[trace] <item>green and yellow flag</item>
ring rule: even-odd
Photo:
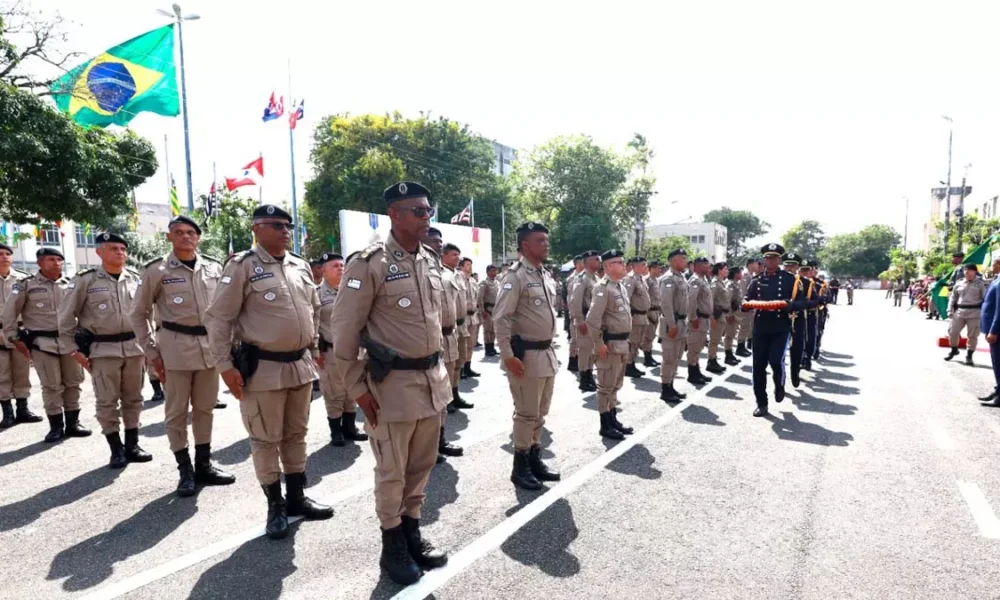
[[[126,125],[140,112],[150,112],[166,116],[176,116],[181,113],[174,60],[174,25],[171,24],[141,35],[112,48],[73,70],[53,83],[50,90],[58,108],[79,125],[103,127],[111,124]]]
[[[169,197],[169,203],[172,217],[180,215],[181,211],[176,184],[172,175],[171,176],[171,183]]]
[[[988,273],[992,267],[993,257],[1000,241],[1000,234],[994,234],[965,256],[963,264],[954,269],[946,276],[937,281],[931,289],[931,300],[935,302],[939,314],[943,316],[947,315],[950,292],[950,285],[955,275],[956,271],[961,272],[965,264],[974,264],[978,266],[980,273]]]

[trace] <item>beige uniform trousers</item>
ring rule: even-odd
[[[484,344],[494,344],[496,339],[494,326],[491,314],[482,324]]]
[[[647,315],[633,315],[633,325],[629,340],[630,359],[633,363],[637,356],[646,334],[648,319]]]
[[[701,318],[697,318],[698,324],[698,330],[689,325],[687,332],[687,361],[689,366],[693,366],[698,365],[700,353],[704,348],[708,340],[710,324],[709,319]]]
[[[732,352],[734,343],[737,336],[740,324],[739,317],[731,314],[724,316],[725,324],[724,348],[726,353]]]
[[[192,429],[195,445],[210,443],[212,438],[213,414],[220,386],[218,371],[214,368],[198,370],[167,370],[165,383],[166,399],[164,408],[166,431],[171,453],[188,448],[187,422],[190,407]]]
[[[738,341],[744,343],[750,340],[752,336],[753,323],[754,319],[754,311],[738,312],[739,328]]]
[[[139,428],[143,401],[142,394],[145,373],[143,356],[125,358],[105,357],[90,359],[91,374],[96,400],[96,418],[102,429],[102,434],[106,435],[119,432],[120,420],[126,430]]]
[[[724,314],[718,319],[712,319],[710,329],[708,352],[708,356],[709,360],[713,360],[717,359],[718,352],[720,344],[726,332],[726,314]]]
[[[321,371],[319,380],[321,389],[324,399],[328,418],[337,419],[345,413],[357,413],[357,405],[355,401],[349,398],[341,377],[334,364],[335,357],[332,348],[324,354],[325,360],[324,367]]]
[[[600,413],[608,412],[618,404],[617,395],[623,384],[625,367],[629,357],[624,354],[615,354],[609,353],[606,360],[597,360],[596,365],[597,374],[596,376],[598,403],[598,409]]]
[[[58,415],[65,411],[80,410],[81,385],[84,380],[84,372],[81,366],[69,355],[56,356],[35,349],[31,351],[33,364],[41,382],[43,405],[47,415]]]
[[[554,377],[515,377],[508,372],[507,376],[514,404],[513,423],[513,432],[512,437],[515,450],[527,450],[532,446],[540,443],[541,431],[550,408],[554,385]]]
[[[980,332],[980,315],[977,314],[973,316],[952,316],[949,328],[950,345],[954,348],[958,348],[960,341],[960,335],[963,328],[967,328],[967,333],[968,343],[967,347],[968,351],[975,351],[977,345]]]
[[[650,310],[647,315],[648,318],[643,338],[641,342],[641,349],[645,352],[651,352],[653,347],[653,342],[656,337],[661,313],[659,310]]]
[[[573,334],[575,339],[580,338],[577,340],[578,346],[578,371],[583,372],[592,370],[594,366],[594,357],[595,347],[593,339],[589,334],[589,328],[587,335],[581,334],[576,324],[574,327]]]
[[[473,338],[471,336],[459,337],[458,341],[459,358],[456,362],[456,369],[460,371],[466,362],[471,361],[473,346]]]
[[[569,357],[578,357],[579,353],[579,348],[578,339],[579,333],[576,329],[574,325],[571,323],[569,335]]]
[[[25,399],[29,397],[31,388],[30,381],[30,360],[18,351],[0,348],[0,400]]]
[[[244,425],[249,435],[253,461],[258,481],[265,486],[279,480],[283,466],[284,473],[304,473],[306,465],[306,437],[312,393],[312,382],[297,387],[275,390],[253,392],[244,390],[244,397],[240,405]]]
[[[685,348],[687,343],[687,325],[686,320],[677,322],[677,333],[674,338],[670,338],[665,327],[661,338],[662,342],[661,347],[662,354],[661,361],[661,373],[660,375],[662,383],[672,383],[674,379]]]
[[[384,530],[400,526],[402,515],[419,519],[425,496],[425,489],[430,473],[436,462],[441,424],[440,414],[415,421],[388,423],[380,422],[377,428],[372,428],[366,421],[365,425],[376,462],[375,471],[375,495],[376,513]]]
[[[473,355],[474,347],[478,339],[480,326],[481,325],[469,325],[469,331],[470,335],[467,339],[466,361],[470,361]]]

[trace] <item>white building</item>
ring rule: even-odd
[[[937,230],[937,224],[944,221],[946,209],[946,196],[944,187],[931,188],[928,220],[924,223],[921,249],[929,250],[934,237],[940,235]],[[995,197],[987,200],[981,197],[973,199],[972,186],[966,186],[964,202],[966,213],[974,213],[984,216],[980,211],[990,210],[990,216],[996,215],[997,203]],[[962,190],[960,185],[950,187],[950,206],[952,213],[950,226],[955,226],[957,219],[956,211],[962,201]]]
[[[506,177],[512,173],[514,163],[517,159],[517,150],[494,141],[492,143],[496,158],[493,169],[494,173]]]
[[[726,227],[715,223],[683,223],[677,224],[646,225],[645,230],[645,236],[646,241],[676,236],[687,238],[691,245],[698,249],[713,262],[723,262],[727,260],[727,251],[728,231]]]

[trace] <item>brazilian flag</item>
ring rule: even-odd
[[[53,83],[50,90],[58,108],[79,125],[103,127],[111,124],[126,125],[140,112],[150,112],[166,116],[178,116],[180,107],[174,59],[174,25],[171,24],[146,33],[116,46],[71,71]]]

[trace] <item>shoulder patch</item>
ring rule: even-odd
[[[202,254],[203,255],[199,255],[199,257],[209,261],[214,262],[218,264],[222,264],[222,261],[221,261],[215,257],[210,255]]]
[[[79,277],[96,271],[96,269],[94,268],[86,268],[79,271],[75,274],[75,277]]]
[[[164,257],[159,257],[150,261],[144,265],[144,268],[148,268],[153,265],[159,262],[163,261]]]
[[[246,251],[234,255],[232,258],[236,260],[236,262],[240,263],[252,254],[253,254],[253,250],[246,250]]]
[[[518,261],[514,263],[509,267],[510,272],[511,271],[515,271],[521,268],[522,263],[520,261]]]
[[[380,250],[384,250],[384,244],[381,242],[368,246],[359,256],[368,263],[374,255]]]

